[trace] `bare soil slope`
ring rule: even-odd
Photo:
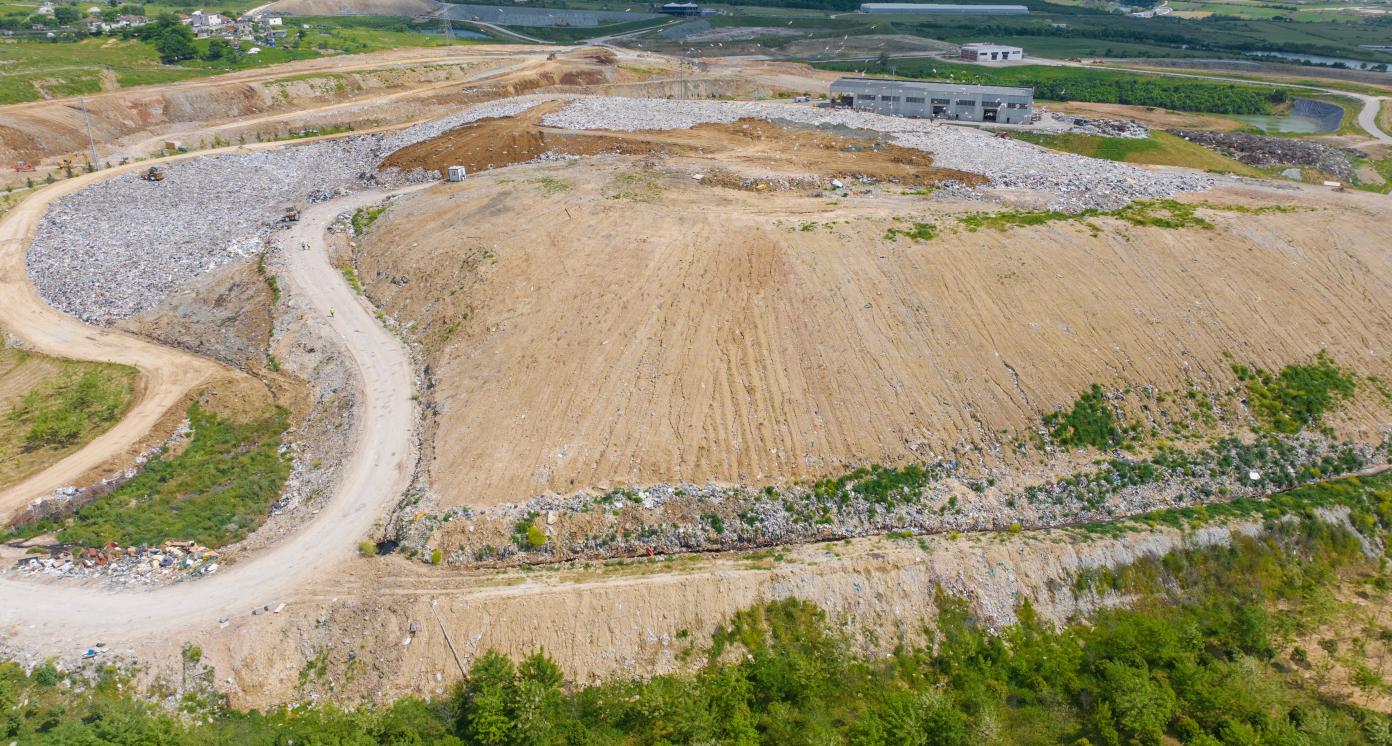
[[[883,191],[837,199],[800,191],[751,192],[717,187],[692,179],[688,170],[711,162],[674,157],[648,169],[633,157],[606,156],[558,165],[520,166],[412,195],[389,209],[363,241],[357,260],[370,295],[423,340],[438,416],[429,466],[433,486],[447,504],[492,504],[549,492],[677,480],[757,484],[824,476],[854,464],[945,458],[1009,460],[1008,440],[1091,385],[1234,385],[1226,354],[1271,369],[1325,351],[1365,374],[1387,369],[1392,269],[1377,237],[1392,229],[1392,217],[1364,195],[1301,195],[1315,210],[1259,215],[1213,210],[1214,230],[1141,228],[1103,219],[1096,235],[1081,223],[1056,223],[1004,233],[959,231],[946,211],[970,206]],[[1206,194],[1214,202],[1248,204],[1297,199],[1269,191]],[[1349,435],[1381,437],[1376,417],[1354,411],[1339,426]],[[941,225],[937,239],[919,242],[886,233],[926,219]]]

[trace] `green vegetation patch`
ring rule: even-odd
[[[894,241],[901,237],[906,237],[914,241],[925,241],[933,239],[936,235],[936,226],[931,223],[914,222],[911,228],[890,227],[883,236],[887,240]]]
[[[1324,352],[1320,352],[1311,363],[1285,366],[1276,375],[1262,369],[1233,364],[1233,371],[1246,387],[1249,407],[1255,417],[1276,432],[1294,434],[1311,425],[1320,425],[1323,415],[1354,395],[1359,380],[1356,374],[1339,366]]]
[[[23,449],[31,451],[46,448],[61,449],[89,439],[115,422],[125,412],[131,401],[134,370],[125,367],[67,365],[56,378],[29,392],[5,415],[9,425],[23,431]]]
[[[1233,209],[1200,204],[1189,204],[1170,199],[1157,200],[1138,200],[1116,210],[1088,209],[1072,213],[1053,210],[1011,210],[992,213],[972,213],[958,218],[958,223],[971,233],[986,227],[1002,232],[1019,227],[1036,226],[1058,221],[1085,221],[1095,218],[1113,218],[1136,226],[1174,229],[1192,227],[1212,229],[1214,224],[1196,214],[1198,209]],[[1095,225],[1089,224],[1095,234],[1100,231]]]
[[[1082,394],[1070,409],[1044,414],[1043,421],[1054,444],[1066,447],[1092,447],[1100,449],[1119,447],[1124,443],[1127,437],[1114,411],[1099,385],[1093,384],[1090,389]]]
[[[127,366],[59,360],[16,349],[0,348],[0,486],[50,465],[108,429],[122,417],[132,402],[136,369]]]
[[[1224,172],[1257,177],[1264,176],[1262,172],[1204,147],[1163,131],[1154,130],[1148,139],[1108,137],[1076,133],[1046,134],[1027,132],[1011,132],[1013,137],[1044,147],[1091,157],[1121,162],[1186,167],[1215,172]]]
[[[282,408],[258,420],[239,422],[219,417],[193,404],[188,413],[193,432],[186,449],[151,460],[140,474],[108,496],[77,510],[57,536],[65,543],[97,547],[113,541],[123,545],[157,545],[167,540],[192,540],[209,547],[217,547],[238,541],[261,524],[271,503],[275,500],[290,472],[290,459],[281,452],[281,438],[288,426],[287,414]]]
[[[370,207],[361,208],[355,211],[351,218],[351,225],[355,235],[363,235],[387,209],[388,205],[379,205]]]
[[[844,503],[854,496],[869,502],[887,507],[914,501],[929,485],[944,475],[935,467],[912,464],[899,468],[874,465],[858,468],[838,478],[821,480],[813,485],[813,494],[820,499],[831,499]]]

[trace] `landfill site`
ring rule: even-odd
[[[480,47],[387,54],[336,70],[321,63],[90,97],[102,168],[36,189],[0,221],[0,326],[7,344],[38,355],[130,365],[138,371],[131,404],[112,429],[0,488],[6,527],[82,514],[156,461],[189,449],[191,404],[233,419],[274,407],[285,415],[283,484],[250,530],[217,547],[180,535],[157,542],[67,546],[51,531],[0,544],[0,655],[31,665],[52,658],[65,667],[139,661],[144,676],[178,681],[184,644],[198,644],[209,685],[241,707],[443,694],[487,648],[519,656],[542,647],[577,681],[660,674],[687,666],[679,636],[709,637],[724,618],[753,603],[795,596],[812,600],[878,650],[921,636],[938,588],[963,596],[989,625],[1009,624],[1022,599],[1055,622],[1121,602],[1069,578],[1177,548],[1227,542],[1228,528],[1187,533],[1152,524],[1121,537],[1070,530],[1165,508],[1271,494],[1304,474],[1378,473],[1388,464],[1390,398],[1363,386],[1323,422],[1257,453],[1239,366],[1266,371],[1321,358],[1368,377],[1392,364],[1392,268],[1386,248],[1392,217],[1381,194],[1091,158],[1034,145],[1010,131],[825,106],[832,75],[795,64],[718,60],[691,74],[677,58],[606,48]],[[1047,424],[1090,389],[1128,423],[1192,457],[1135,475],[1148,447],[1064,448]],[[18,135],[3,148],[50,164],[87,143],[66,112],[46,102],[0,109],[0,134],[52,130],[54,146]],[[1144,138],[1144,124],[1045,115],[1043,128]],[[319,75],[352,75],[351,85],[315,86]],[[138,123],[121,111],[160,111]]]

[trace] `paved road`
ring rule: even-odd
[[[149,591],[103,592],[66,583],[35,583],[17,576],[0,579],[0,638],[43,655],[70,655],[100,640],[113,646],[179,632],[192,636],[223,617],[248,613],[257,606],[291,599],[296,587],[353,558],[356,542],[366,536],[408,485],[415,457],[411,447],[416,411],[412,398],[413,376],[409,358],[399,341],[381,325],[328,261],[323,240],[325,227],[336,214],[384,199],[384,192],[362,192],[309,208],[285,239],[286,271],[280,280],[289,297],[297,303],[309,322],[342,341],[362,382],[352,448],[341,456],[346,467],[339,487],[314,517],[291,537],[211,577]]]

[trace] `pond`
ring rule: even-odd
[[[1272,58],[1287,61],[1320,65],[1333,65],[1341,63],[1351,69],[1358,70],[1372,68],[1381,64],[1369,61],[1305,54],[1281,52],[1254,51],[1246,53],[1250,56],[1264,58]]]
[[[1233,119],[1245,122],[1267,132],[1288,133],[1316,133],[1328,131],[1321,120],[1311,117],[1288,115],[1228,115]]]

